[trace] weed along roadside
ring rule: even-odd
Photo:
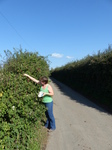
[[[42,102],[41,98],[38,98],[38,94],[40,90],[40,86],[32,82],[31,82],[22,75],[25,73],[27,73],[31,75],[37,79],[44,75],[48,77],[49,75],[49,66],[46,59],[42,56],[38,56],[38,53],[32,53],[25,51],[24,53],[22,49],[18,50],[20,51],[14,51],[14,53],[12,53],[8,50],[9,51],[5,51],[6,56],[8,56],[8,57],[3,66],[0,70],[0,132],[1,130],[0,137],[0,149],[2,150],[6,149],[6,150],[10,149],[11,150],[17,149],[18,150],[40,150],[45,148],[47,136],[47,132],[43,127],[43,123],[46,119],[45,114],[46,109]]]

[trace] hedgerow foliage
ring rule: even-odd
[[[31,53],[26,51],[24,52],[22,52],[21,48],[19,51],[15,51],[13,55],[10,51],[5,51],[5,52],[7,59],[3,67],[0,71],[0,150],[4,149],[7,150],[15,150],[13,149],[20,150],[33,150],[31,147],[31,142],[34,135],[34,129],[39,131],[39,129],[41,125],[41,120],[46,118],[45,117],[45,108],[41,102],[41,99],[38,99],[38,94],[40,87],[22,75],[25,73],[27,73],[32,76],[38,79],[42,76],[44,75],[49,76],[49,67],[47,61],[44,57],[40,56],[38,56],[38,53]],[[37,134],[36,144],[39,150],[40,146],[39,140]]]
[[[97,51],[99,53],[92,56],[88,56],[80,60],[69,63],[64,66],[57,68],[53,70],[52,71],[51,75],[58,80],[68,85],[74,89],[90,97],[95,100],[103,106],[112,111],[112,49],[110,45],[104,52]]]

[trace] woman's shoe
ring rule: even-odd
[[[49,132],[51,132],[55,131],[55,129],[49,129]]]

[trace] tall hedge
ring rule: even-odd
[[[92,56],[88,56],[80,60],[69,63],[64,66],[57,68],[53,70],[52,71],[51,75],[58,80],[68,85],[74,89],[89,97],[96,102],[102,106],[110,111],[112,111],[112,49],[109,45],[108,49],[107,49],[103,52],[98,51],[98,54],[96,54]]]
[[[38,79],[42,76],[44,75],[49,76],[49,66],[46,59],[43,57],[38,55],[38,53],[33,53],[25,51],[23,53],[22,49],[19,50],[14,50],[14,53],[12,53],[8,50],[9,51],[5,51],[6,57],[7,58],[3,66],[0,71],[0,150],[4,149],[7,150],[30,150],[35,148],[31,148],[31,141],[33,137],[35,132],[34,129],[39,132],[41,124],[41,120],[45,120],[45,108],[42,103],[40,98],[39,100],[38,98],[38,94],[40,87],[36,84],[32,82],[27,78],[22,75],[25,73],[27,73],[34,77]],[[40,145],[38,135],[36,141],[32,141],[37,145],[38,149],[40,149]]]

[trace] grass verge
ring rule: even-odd
[[[48,133],[46,129],[41,125],[39,127],[35,127],[33,131],[33,135],[32,138],[30,138],[29,150],[45,150],[46,148],[47,141],[48,135]]]

